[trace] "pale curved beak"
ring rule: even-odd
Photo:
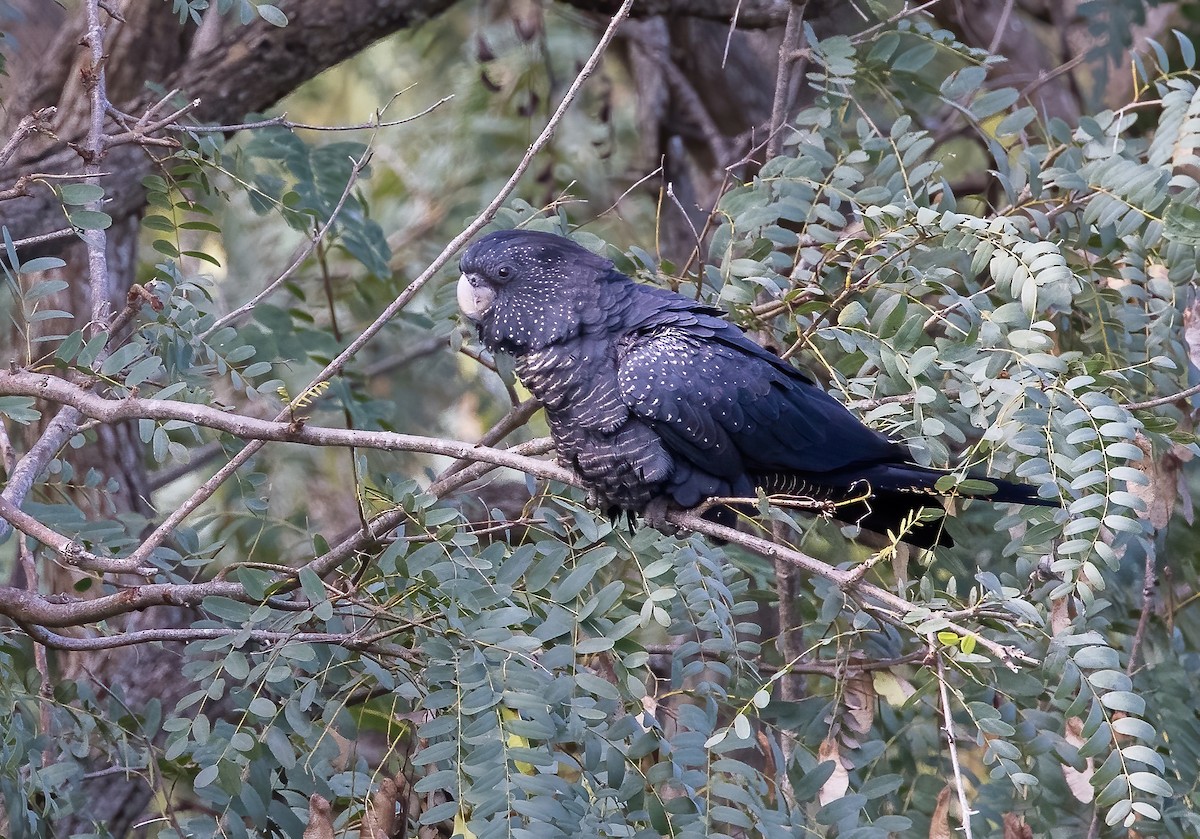
[[[457,285],[457,299],[461,310],[467,317],[473,320],[479,320],[491,306],[495,297],[495,292],[466,274],[462,274]]]

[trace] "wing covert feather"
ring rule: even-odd
[[[790,470],[809,473],[831,472],[853,463],[895,459],[897,447],[881,435],[861,425],[845,407],[776,358],[770,356],[733,327],[721,322],[723,335],[707,325],[690,329],[672,325],[627,336],[618,352],[618,387],[631,412],[649,422],[673,451],[708,473],[731,479],[746,472]]]

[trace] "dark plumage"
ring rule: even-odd
[[[562,237],[547,233],[514,230],[492,233],[473,244],[462,257],[458,295],[461,309],[476,324],[485,347],[515,356],[517,376],[543,402],[561,462],[580,473],[593,496],[610,515],[639,513],[664,500],[688,509],[713,496],[753,497],[757,488],[830,502],[834,517],[878,532],[899,531],[902,520],[923,506],[936,506],[934,483],[945,473],[910,463],[908,450],[870,429],[798,370],[753,342],[718,310],[665,290],[635,283],[603,258]],[[1032,487],[994,480],[997,490],[988,500],[1047,505]],[[917,525],[903,539],[921,547],[952,544],[938,522]],[[713,514],[728,521],[733,512],[717,509]]]

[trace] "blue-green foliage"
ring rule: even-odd
[[[1200,242],[1193,163],[1200,144],[1200,85],[1184,38],[1185,71],[1169,71],[1163,50],[1139,62],[1139,95],[1155,107],[1094,114],[1073,129],[1021,105],[1016,90],[985,88],[992,58],[925,24],[906,21],[865,41],[809,34],[815,100],[790,126],[783,154],[723,196],[707,262],[698,277],[653,277],[647,252],[609,253],[652,281],[688,284],[809,366],[872,425],[910,443],[918,461],[950,470],[947,489],[976,471],[1018,476],[1064,507],[999,510],[974,502],[948,519],[959,546],[922,570],[882,561],[864,578],[907,598],[908,610],[880,606],[821,577],[798,579],[779,610],[771,561],[736,547],[599,521],[570,487],[513,484],[520,511],[474,513],[472,491],[436,499],[421,468],[397,469],[395,458],[356,454],[337,482],[262,453],[156,561],[242,584],[248,599],[208,598],[181,669],[196,687],[174,707],[117,712],[68,685],[54,701],[55,742],[39,732],[37,687],[24,648],[0,646],[0,786],[12,836],[37,836],[41,819],[80,805],[73,790],[90,747],[201,806],[181,809],[157,835],[300,835],[313,793],[335,802],[336,828],[357,831],[371,793],[396,774],[406,779],[403,817],[479,837],[844,836],[929,835],[954,780],[943,731],[950,716],[976,835],[999,835],[1007,815],[1020,814],[1039,836],[1053,828],[1084,836],[1091,821],[1183,836],[1195,831],[1200,726],[1192,713],[1200,625],[1182,608],[1141,636],[1139,669],[1125,673],[1142,604],[1142,566],[1154,560],[1194,584],[1194,532],[1181,517],[1155,518],[1176,484],[1149,467],[1175,446],[1195,447],[1178,403],[1139,409],[1134,403],[1186,388],[1183,318]],[[105,358],[83,329],[65,330],[49,364],[106,381],[115,397],[138,391],[177,401],[280,405],[276,392],[345,346],[324,311],[354,316],[394,297],[390,250],[363,194],[352,190],[330,236],[363,286],[328,292],[329,267],[318,258],[244,322],[220,325],[222,288],[194,237],[228,235],[212,206],[228,197],[305,236],[329,220],[366,145],[313,143],[274,128],[235,150],[198,136],[165,177],[148,179],[147,239],[158,256],[143,278],[160,307],[144,313],[130,341]],[[352,374],[314,402],[312,422],[414,431],[411,393],[371,394]],[[977,134],[997,184],[994,205],[952,189],[962,170],[918,118],[935,107]],[[329,521],[402,510],[402,525],[325,579],[302,566],[344,534],[315,532],[309,518]],[[825,522],[773,512],[776,536],[838,568],[869,560]],[[217,441],[231,454],[241,443],[183,422],[143,419],[137,429],[155,463],[187,461],[198,442]],[[71,504],[27,508],[97,549],[119,551],[134,544],[135,522],[85,523]],[[11,245],[3,262],[15,323],[58,317],[41,302],[59,287],[20,281],[53,266],[20,264]],[[446,287],[429,294],[397,331],[447,338],[454,330]],[[104,484],[56,460],[45,485]],[[20,424],[37,420],[30,400],[1,398],[0,413]],[[501,221],[563,228],[520,202]],[[782,615],[790,638],[782,645],[765,630]],[[275,488],[290,476],[304,503]],[[295,589],[290,609],[270,597]],[[185,18],[202,7],[175,3]]]

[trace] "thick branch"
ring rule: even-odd
[[[88,417],[108,424],[132,419],[177,420],[231,434],[241,439],[268,442],[285,442],[319,446],[336,446],[419,452],[449,456],[472,462],[483,461],[532,473],[542,477],[569,483],[578,483],[572,473],[553,464],[513,455],[508,451],[461,441],[389,432],[333,428],[276,420],[265,420],[219,410],[206,405],[135,397],[118,400],[106,398],[57,377],[21,371],[0,372],[0,395],[25,395],[69,405]]]

